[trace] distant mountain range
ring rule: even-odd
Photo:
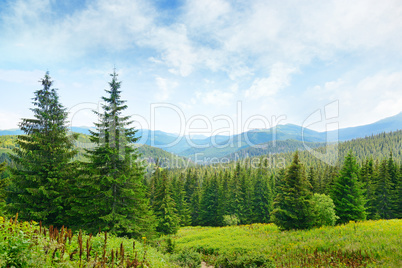
[[[371,124],[361,126],[339,129],[337,136],[335,131],[323,132],[316,131],[292,124],[280,125],[267,129],[252,130],[239,134],[231,136],[223,136],[219,135],[215,136],[207,137],[200,135],[189,137],[181,137],[177,134],[167,133],[159,130],[155,131],[144,129],[138,131],[138,135],[142,136],[140,143],[156,147],[177,155],[195,159],[197,155],[204,158],[223,157],[227,156],[233,160],[233,156],[237,151],[239,155],[243,155],[247,152],[257,153],[262,148],[266,148],[262,151],[272,150],[272,153],[286,152],[290,150],[303,149],[302,142],[308,142],[310,148],[314,148],[323,145],[324,142],[334,142],[334,137],[338,136],[338,141],[344,141],[373,135],[402,129],[402,112],[394,116],[383,119]],[[22,134],[21,130],[17,129],[11,130],[0,130],[0,135],[17,135]],[[85,134],[89,134],[89,127],[72,127],[72,131]],[[275,147],[273,141],[289,141],[286,143],[280,143],[280,147]]]

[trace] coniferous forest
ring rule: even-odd
[[[19,125],[24,135],[2,137],[1,147],[13,151],[0,157],[0,212],[5,217],[18,216],[18,221],[36,222],[51,228],[64,229],[66,225],[74,232],[89,234],[107,233],[116,237],[147,239],[166,249],[166,253],[172,253],[175,249],[173,238],[181,228],[188,226],[260,226],[252,224],[274,224],[280,232],[308,230],[371,220],[402,219],[402,130],[343,142],[338,145],[337,160],[334,165],[327,164],[306,151],[285,151],[272,155],[257,155],[251,158],[246,157],[223,164],[195,165],[185,168],[165,166],[157,160],[149,164],[139,160],[141,155],[136,143],[139,138],[137,130],[131,127],[132,119],[124,113],[129,104],[123,98],[125,92],[115,70],[111,75],[109,85],[102,97],[102,111],[95,112],[99,119],[94,125],[89,137],[92,146],[85,148],[78,147],[79,134],[68,131],[67,112],[48,72],[41,80],[41,88],[34,92],[31,110],[33,117],[22,119]],[[264,266],[231,265],[229,259],[212,259],[205,258],[219,267],[270,267]],[[371,255],[362,255],[362,265],[370,262]],[[197,254],[214,255],[200,248]],[[329,147],[318,147],[317,152],[325,152]],[[90,249],[87,249],[87,260],[91,259]],[[108,257],[103,256],[104,266]]]

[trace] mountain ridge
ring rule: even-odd
[[[321,132],[293,124],[278,125],[267,129],[254,129],[238,134],[230,136],[218,135],[207,137],[203,135],[181,136],[177,134],[164,132],[159,130],[154,131],[147,129],[139,129],[138,133],[139,143],[155,147],[176,155],[190,158],[194,158],[196,154],[202,154],[203,157],[221,157],[232,154],[238,151],[256,147],[274,141],[282,141],[293,140],[298,142],[317,143],[344,141],[375,135],[384,132],[396,131],[402,129],[402,111],[396,115],[379,120],[373,123],[359,126],[344,128],[337,130]],[[0,136],[5,135],[18,135],[23,134],[21,130],[17,129],[12,129],[8,130],[0,130]],[[71,127],[72,131],[88,135],[91,128],[86,127]],[[294,148],[295,143],[291,143]]]

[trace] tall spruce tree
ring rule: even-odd
[[[393,192],[394,185],[391,178],[389,163],[387,160],[383,160],[380,165],[378,175],[375,186],[375,204],[376,212],[380,218],[385,219],[389,219],[393,218],[394,210],[394,204],[393,199],[394,197]]]
[[[229,190],[230,196],[229,194],[228,211],[228,215],[235,215],[240,221],[243,219],[244,203],[244,198],[243,200],[244,195],[242,191],[241,183],[242,179],[242,176],[246,176],[243,173],[239,162],[237,162],[236,165],[233,176],[231,178],[229,184]]]
[[[398,198],[398,191],[397,189],[399,177],[398,171],[398,167],[393,158],[393,156],[392,152],[391,152],[387,162],[387,167],[390,178],[391,184],[391,213],[390,218],[395,218],[397,214],[398,206],[401,201],[402,200]]]
[[[255,177],[251,175],[251,168],[246,168],[246,173],[242,176],[240,178],[241,199],[243,200],[243,207],[242,216],[241,220],[242,224],[248,224],[252,223],[253,219],[253,210],[252,212],[253,207],[254,191],[253,193],[254,187],[253,188],[254,184],[253,178]]]
[[[83,171],[79,183],[80,190],[75,198],[76,202],[72,212],[88,231],[95,231],[99,228],[103,231],[109,231],[121,235],[125,235],[133,237],[138,237],[152,233],[154,228],[154,218],[151,211],[143,183],[144,169],[138,161],[138,154],[133,145],[138,139],[135,135],[137,131],[131,127],[130,116],[124,116],[123,111],[127,109],[126,101],[121,100],[121,83],[118,79],[115,70],[111,75],[112,79],[109,83],[110,89],[106,90],[107,96],[102,98],[104,102],[102,106],[103,112],[94,111],[100,120],[95,124],[96,130],[91,132],[90,141],[95,144],[95,148],[86,150],[89,162],[83,163]]]
[[[366,159],[362,165],[359,176],[360,176],[360,181],[362,182],[364,191],[364,195],[366,202],[366,208],[367,218],[370,219],[376,219],[377,215],[378,215],[376,211],[375,190],[375,181],[376,177],[374,167],[374,163],[372,158],[368,159]]]
[[[311,202],[312,194],[310,190],[311,186],[305,175],[304,167],[300,164],[298,151],[294,155],[291,165],[287,168],[284,180],[276,197],[274,203],[274,209],[271,214],[274,222],[281,230],[300,229],[306,229],[312,227]]]
[[[172,197],[172,189],[171,184],[168,179],[166,171],[161,171],[161,181],[156,190],[156,194],[153,205],[153,209],[157,218],[157,224],[156,229],[159,233],[166,234],[175,234],[178,230],[180,226],[180,219],[177,213],[176,205],[174,200]]]
[[[270,182],[273,178],[273,176],[268,176],[260,166],[254,185],[253,206],[252,205],[253,213],[253,222],[258,223],[268,223],[270,220],[270,214],[272,210],[273,198],[272,190],[271,189]]]
[[[191,218],[189,206],[186,201],[185,198],[186,193],[184,189],[184,176],[182,173],[178,179],[175,175],[172,181],[172,188],[173,193],[172,196],[175,202],[178,216],[179,216],[180,222],[179,220],[180,226],[189,226],[191,223]]]
[[[230,199],[229,184],[230,175],[228,171],[226,169],[225,171],[220,173],[219,187],[218,192],[219,192],[218,203],[219,204],[218,209],[219,221],[219,225],[223,225],[223,219],[225,215],[228,215],[228,211]]]
[[[364,208],[365,202],[361,183],[358,180],[358,174],[359,170],[352,152],[349,152],[345,159],[344,164],[340,172],[339,176],[335,179],[332,190],[331,194],[335,207],[336,214],[339,218],[337,222],[343,224],[353,220],[353,221],[364,220],[366,217],[365,206]]]
[[[60,102],[56,89],[52,88],[53,81],[47,72],[41,80],[42,88],[36,91],[31,110],[34,114],[34,119],[23,119],[19,126],[26,135],[18,135],[17,145],[10,157],[15,165],[11,166],[12,184],[10,188],[11,210],[19,213],[20,219],[41,221],[47,224],[61,225],[65,223],[68,206],[69,187],[74,176],[72,166],[72,160],[76,153],[73,147],[73,139],[68,135],[67,118],[68,114]]]
[[[204,180],[203,186],[203,190],[201,195],[200,204],[200,224],[208,226],[218,226],[220,223],[218,205],[219,207],[219,191],[218,182],[216,174],[211,178]]]
[[[397,179],[397,183],[395,187],[396,191],[395,197],[398,202],[396,207],[395,216],[397,218],[402,218],[402,162],[400,165]]]

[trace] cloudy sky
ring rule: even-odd
[[[370,123],[402,112],[402,5],[400,0],[383,0],[286,1],[206,0],[201,1],[137,0],[62,1],[50,0],[0,0],[0,129],[16,128],[21,117],[31,117],[31,100],[34,91],[40,88],[38,81],[48,70],[54,82],[54,86],[59,89],[60,100],[70,111],[70,120],[74,126],[90,126],[95,119],[90,110],[97,108],[115,66],[122,83],[122,97],[128,101],[127,114],[133,115],[142,127],[178,133],[184,129],[209,127],[211,132],[223,127],[232,127],[234,132],[263,127],[268,123],[272,125],[290,123],[301,125],[316,111],[325,111],[325,106],[338,107],[334,114],[340,128]],[[309,126],[320,131],[325,129],[325,121]]]

